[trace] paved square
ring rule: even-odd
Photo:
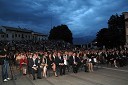
[[[73,72],[66,73],[66,75],[62,76],[54,77],[56,76],[51,75],[50,77],[46,78],[39,79],[33,80],[28,75],[26,76],[17,75],[17,79],[15,80],[11,80],[7,82],[2,82],[2,80],[0,85],[128,85],[128,66],[125,67],[116,69],[117,68],[110,68],[106,67],[98,68],[100,69],[93,71],[95,72],[87,73],[86,73],[82,71],[80,71],[76,74],[72,73]]]

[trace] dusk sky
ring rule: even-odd
[[[0,25],[15,27],[21,26],[19,27],[24,28],[28,28],[38,32],[40,32],[48,35],[51,28],[51,26],[55,26],[63,24],[66,24],[72,32],[73,33],[73,37],[95,36],[96,34],[101,28],[106,27],[107,27],[107,22],[111,15],[115,15],[116,13],[120,15],[121,14],[125,11],[125,12],[128,11],[128,0],[0,0]]]

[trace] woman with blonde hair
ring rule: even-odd
[[[88,58],[86,54],[87,53],[84,53],[83,58],[84,71],[87,72],[88,72],[88,68],[89,64],[88,66],[89,61],[88,63]]]

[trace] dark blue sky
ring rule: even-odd
[[[111,15],[116,14],[116,13],[120,15],[122,12],[127,11],[128,11],[128,0],[0,0],[0,25],[5,25],[14,27],[18,27],[19,26],[24,28],[28,28],[38,32],[42,32],[43,33],[48,34],[51,28],[51,20],[52,22],[52,26],[56,26],[61,24],[65,24],[68,25],[68,26],[72,32],[74,37],[94,36],[101,28],[106,27],[107,27],[107,22]]]

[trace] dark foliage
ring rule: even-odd
[[[116,13],[116,15],[112,15],[108,21],[108,28],[104,28],[100,30],[97,34],[97,38],[96,39],[97,41],[97,45],[100,46],[104,46],[108,48],[117,48],[124,45],[125,43],[125,27],[124,16],[122,15],[118,16]]]
[[[51,40],[63,40],[67,42],[72,43],[73,37],[72,38],[72,33],[69,29],[67,25],[59,25],[61,26],[53,27],[54,28],[50,30],[50,33],[48,39]]]

